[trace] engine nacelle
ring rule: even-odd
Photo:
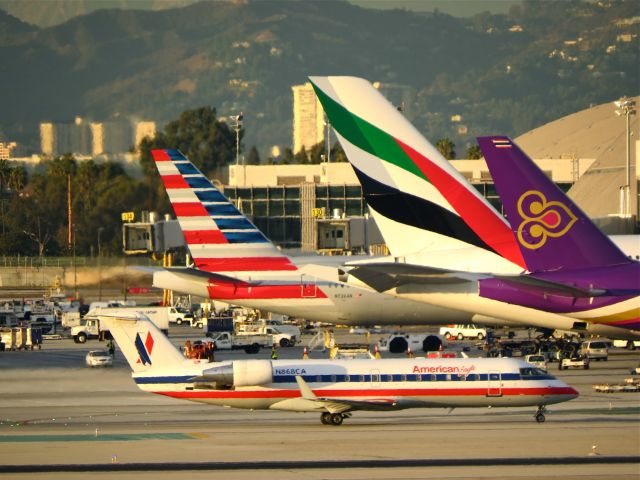
[[[272,362],[268,360],[237,360],[233,362],[233,385],[236,387],[260,385],[268,384],[273,382]]]

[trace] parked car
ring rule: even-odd
[[[539,369],[547,372],[548,368],[546,359],[544,354],[532,354],[525,356],[524,360],[529,363],[533,365]]]
[[[607,345],[604,341],[598,340],[590,340],[582,343],[580,349],[580,353],[586,357],[591,360],[604,361],[608,360],[608,349]]]
[[[88,352],[85,358],[87,366],[91,367],[108,366],[113,366],[113,359],[107,350],[94,350]]]

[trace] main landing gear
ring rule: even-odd
[[[321,414],[320,420],[322,424],[338,426],[342,424],[344,419],[350,417],[350,414],[334,413],[325,412]]]
[[[535,417],[536,422],[541,423],[545,422],[546,417],[545,419],[546,408],[544,405],[540,405],[534,417]]]

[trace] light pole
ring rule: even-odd
[[[101,259],[101,234],[104,229],[104,227],[99,227],[98,230],[98,261],[99,283],[99,301],[103,300],[102,299],[102,275],[101,268],[102,270]]]
[[[242,127],[243,118],[243,114],[241,111],[239,115],[231,116],[231,120],[235,123],[231,126],[234,128],[236,135],[236,166],[240,165],[239,164],[239,134]]]
[[[79,297],[77,285],[77,269],[76,246],[76,228],[75,224],[72,224],[73,244],[72,246],[73,250],[73,257],[74,279],[74,295],[77,300]]]
[[[626,116],[626,172],[623,196],[623,205],[621,205],[621,214],[630,215],[631,211],[630,204],[631,192],[631,173],[630,150],[630,116],[636,113],[635,107],[636,105],[636,101],[628,97],[623,97],[613,103],[616,107],[615,113],[619,116]]]

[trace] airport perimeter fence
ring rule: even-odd
[[[61,257],[38,257],[16,256],[4,256],[0,258],[0,268],[52,268],[95,267],[140,266],[153,266],[159,264],[148,257],[103,257],[99,259],[98,257]]]

